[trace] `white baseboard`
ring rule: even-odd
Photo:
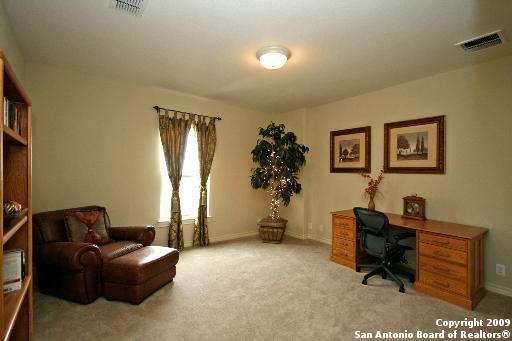
[[[294,231],[287,231],[289,230],[285,231],[285,236],[288,235],[291,237],[296,238],[302,240],[303,240],[307,239],[305,235],[300,233],[292,232]]]
[[[494,283],[486,282],[485,285],[485,289],[491,292],[492,292],[504,295],[510,297],[512,297],[512,289],[510,288],[495,284]]]
[[[223,235],[218,236],[210,238],[210,242],[212,243],[230,240],[247,237],[258,235],[258,231],[256,230],[254,231],[242,232],[238,233]]]
[[[221,235],[210,238],[210,243],[214,243],[219,242],[236,239],[247,237],[254,236],[258,234],[258,231],[250,231],[248,232],[235,233],[233,234]],[[184,241],[184,247],[190,247],[192,246],[193,242],[192,240],[187,240],[189,241]]]
[[[292,231],[286,230],[285,235],[290,235],[288,236],[293,237],[302,240],[312,240],[320,242],[326,244],[331,245],[332,243],[330,239],[326,238],[321,238],[311,235],[303,234]]]
[[[315,236],[311,235],[308,235],[307,238],[308,239],[320,242],[325,244],[332,245],[332,243],[331,239],[320,237]]]

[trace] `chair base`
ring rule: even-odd
[[[362,284],[366,285],[368,284],[367,280],[375,275],[380,274],[383,279],[385,279],[389,276],[399,287],[399,292],[405,293],[405,289],[403,281],[393,272],[391,270],[389,266],[383,263],[379,265],[360,265],[356,266],[356,272],[360,272],[362,266],[368,267],[366,266],[374,267],[374,269],[363,277]],[[411,274],[410,271],[406,270],[399,266],[398,272],[404,273],[408,275],[410,283],[414,283],[415,279],[415,275]]]

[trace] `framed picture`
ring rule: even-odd
[[[362,172],[369,173],[371,170],[371,150],[370,148],[371,126],[334,131],[330,132],[330,173],[355,172]]]
[[[389,173],[445,173],[445,116],[432,117],[384,124],[384,172]]]
[[[419,220],[425,220],[425,199],[414,195],[410,196],[403,197],[403,213],[402,218],[409,218]]]

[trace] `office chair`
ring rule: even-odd
[[[415,236],[415,234],[410,232],[400,233],[394,236],[394,242],[390,241],[387,237],[389,229],[389,224],[388,217],[382,212],[371,210],[365,208],[355,207],[353,210],[356,217],[356,222],[358,230],[358,237],[361,249],[367,254],[380,259],[380,265],[364,276],[362,284],[367,285],[367,280],[371,277],[377,274],[381,274],[384,279],[389,275],[399,286],[399,291],[405,293],[404,283],[391,270],[391,265],[399,263],[407,263],[404,255],[406,250],[412,250],[411,247],[399,244],[398,242],[403,239]],[[414,275],[408,274],[411,282],[414,282]],[[357,265],[356,272],[360,271],[361,265]]]

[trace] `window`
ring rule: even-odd
[[[198,152],[197,137],[196,131],[192,128],[189,132],[187,139],[187,143],[180,187],[180,199],[182,219],[195,219],[197,215],[200,193],[200,182]],[[172,188],[167,171],[163,149],[160,143],[160,162],[161,184],[160,209],[160,221],[170,221],[171,189]],[[208,179],[207,188],[209,193],[209,181]],[[209,202],[209,194],[207,199]]]

